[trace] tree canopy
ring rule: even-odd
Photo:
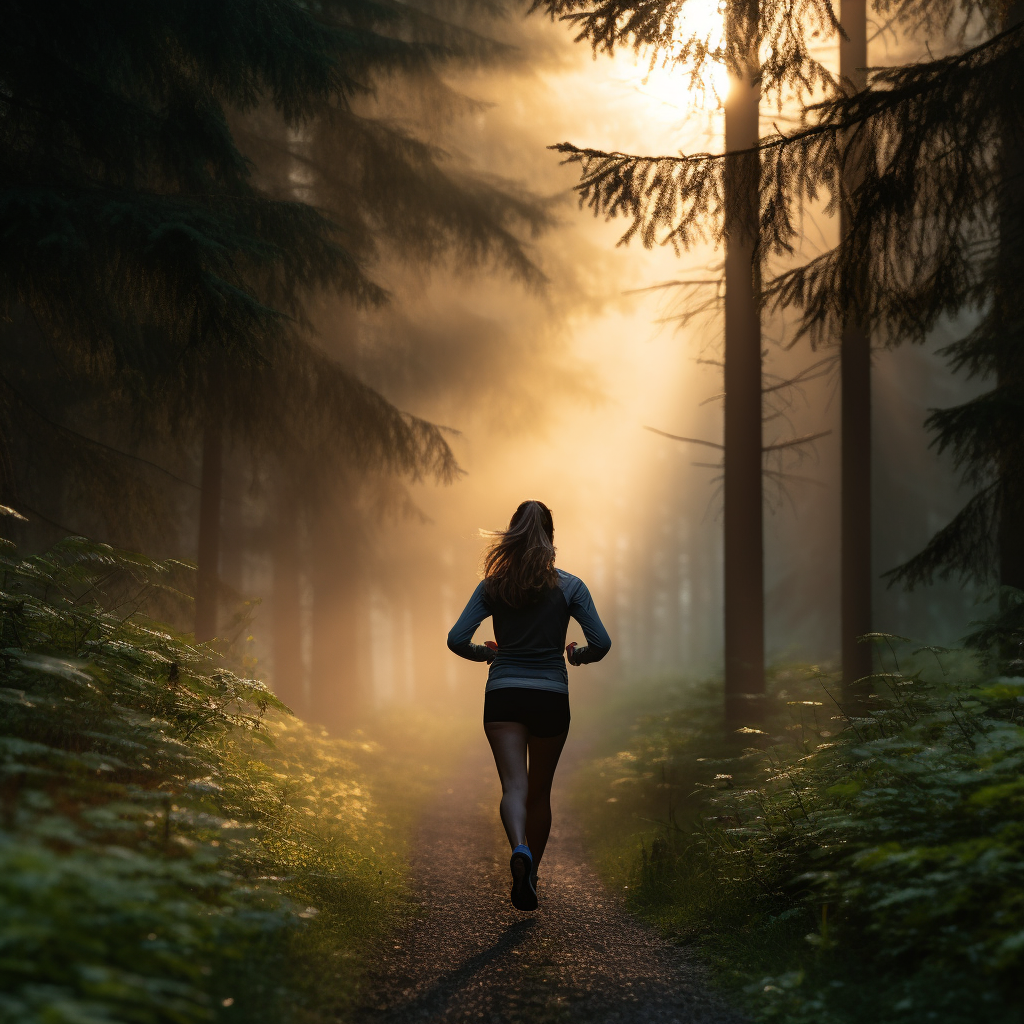
[[[184,2],[154,7],[100,0],[94,3],[13,4],[2,47],[4,70],[0,207],[6,243],[0,262],[0,296],[6,316],[5,347],[25,357],[2,379],[6,442],[16,434],[18,462],[35,443],[60,462],[69,447],[118,464],[118,446],[82,438],[81,419],[102,423],[122,410],[136,437],[172,436],[185,444],[202,425],[212,387],[222,396],[228,430],[265,450],[332,454],[350,466],[450,477],[456,467],[442,432],[403,413],[334,362],[316,344],[307,307],[313,294],[333,294],[360,305],[385,302],[389,295],[373,270],[384,242],[404,249],[409,259],[451,251],[469,260],[496,259],[524,279],[541,279],[515,229],[541,227],[546,215],[529,196],[446,166],[447,154],[359,107],[395,74],[418,74],[442,87],[436,70],[446,61],[494,56],[498,45],[444,15],[443,5],[340,0],[308,5],[289,0],[211,4]],[[64,381],[79,407],[78,422],[47,402],[55,382]]]

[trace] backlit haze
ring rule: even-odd
[[[725,76],[720,68],[702,91],[685,74],[624,53],[596,58],[562,26],[533,17],[507,28],[521,55],[507,67],[463,74],[449,84],[485,105],[461,115],[442,141],[447,148],[470,155],[478,167],[550,198],[557,223],[535,241],[534,256],[549,280],[543,287],[526,287],[498,268],[465,273],[456,267],[425,277],[396,261],[380,273],[398,300],[384,312],[343,312],[355,340],[344,356],[369,382],[405,410],[453,428],[452,444],[465,475],[448,487],[421,481],[408,491],[420,514],[381,513],[378,529],[366,539],[368,571],[353,610],[359,619],[357,661],[378,706],[415,699],[478,704],[486,670],[450,656],[444,638],[478,580],[484,530],[502,528],[521,499],[540,498],[554,509],[559,566],[585,579],[614,640],[613,654],[599,667],[570,674],[572,692],[607,690],[646,678],[713,674],[722,661],[721,500],[717,448],[665,439],[645,426],[714,443],[721,442],[721,316],[716,302],[721,254],[709,246],[678,256],[668,247],[616,246],[627,224],[581,212],[571,191],[578,175],[546,147],[559,142],[639,153],[715,151],[721,144]],[[765,443],[831,430],[832,434],[767,466],[788,476],[766,480],[767,637],[769,658],[833,659],[838,649],[838,413],[833,351],[792,343],[792,328],[770,316],[763,327],[767,384],[817,365],[802,388],[780,390],[766,408]],[[879,353],[876,359],[876,554],[879,574],[914,552],[956,506],[951,470],[937,461],[921,425],[929,405],[949,404],[951,381],[932,349]],[[876,585],[876,617],[880,628],[952,640],[970,615],[970,600],[948,585],[910,596],[888,592]],[[809,244],[826,247],[835,235],[828,218],[808,211]],[[714,40],[722,18],[710,3],[696,28]],[[247,587],[258,594],[268,578],[266,565],[249,565]],[[781,115],[763,110],[765,130]],[[477,640],[491,636],[486,622]]]

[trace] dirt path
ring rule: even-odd
[[[741,1019],[708,992],[698,967],[681,951],[629,916],[618,897],[606,891],[586,864],[560,792],[555,795],[555,827],[541,866],[538,913],[527,915],[515,911],[508,902],[508,849],[496,815],[499,792],[489,752],[481,739],[468,763],[422,820],[413,869],[424,914],[397,937],[367,985],[370,1001],[356,1017],[360,1024],[405,1024],[409,1022],[485,1022],[489,1024],[573,1024],[736,1024]]]

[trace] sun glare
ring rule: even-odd
[[[662,102],[685,110],[706,109],[714,110],[722,105],[728,93],[730,81],[727,67],[719,56],[725,45],[725,0],[686,0],[673,26],[673,51],[663,56],[642,78],[640,84],[643,91]],[[702,61],[697,54],[707,54]]]

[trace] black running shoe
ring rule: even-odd
[[[516,909],[526,912],[536,910],[537,906],[536,892],[532,880],[533,867],[532,860],[528,847],[521,845],[515,848],[510,859],[510,869],[512,877],[511,902]]]

